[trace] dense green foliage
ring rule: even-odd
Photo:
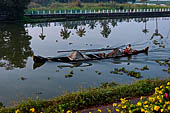
[[[71,110],[76,111],[90,106],[101,105],[112,103],[120,100],[120,98],[125,98],[137,97],[141,96],[150,95],[154,93],[154,89],[162,84],[167,83],[170,79],[165,79],[167,80],[146,80],[138,81],[133,84],[127,85],[120,85],[114,86],[117,84],[113,83],[106,83],[101,86],[102,87],[96,88],[92,88],[88,90],[83,90],[76,92],[72,93],[68,93],[62,96],[47,101],[43,100],[32,100],[24,101],[16,106],[15,107],[7,108],[2,107],[0,110],[0,113],[9,113],[19,111],[22,113],[27,113],[31,111],[33,111],[37,113],[43,112],[44,113],[49,113],[53,112],[58,113],[63,113],[67,111],[67,110]]]
[[[0,0],[0,13],[1,11],[0,15],[2,15],[2,14],[7,16],[9,20],[10,19],[19,19],[23,17],[24,13],[24,11],[27,7],[27,6],[30,2],[30,0]]]
[[[113,2],[111,3],[115,2],[120,3],[133,2],[133,3],[137,0],[30,0],[33,2],[38,3],[44,5],[46,5],[56,1],[56,2],[65,3],[69,3],[73,2],[78,1],[85,3],[101,3],[102,1],[102,3],[106,2],[110,3],[108,2]]]

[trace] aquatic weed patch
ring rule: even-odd
[[[141,73],[140,72],[130,71],[129,71],[123,67],[119,69],[118,68],[114,68],[114,71],[110,71],[110,73],[117,74],[123,75],[121,74],[125,73],[129,76],[137,78],[141,78]]]
[[[164,66],[168,68],[167,69],[163,69],[164,72],[168,72],[170,75],[170,58],[168,59],[166,59],[162,61],[158,60],[156,60],[154,61],[160,65],[160,66]]]

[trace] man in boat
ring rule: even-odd
[[[131,53],[136,52],[136,50],[132,50],[131,45],[132,44],[128,44],[127,48],[123,51],[123,53],[128,54],[133,54]]]
[[[72,50],[74,51],[67,57],[71,60],[85,60],[85,58],[83,54],[76,50]]]

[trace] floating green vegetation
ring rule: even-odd
[[[125,73],[130,76],[133,77],[137,78],[141,78],[141,73],[140,72],[130,71],[129,71],[123,67],[119,69],[117,68],[115,68],[114,71],[110,71],[110,73],[117,74],[123,75],[121,74]]]
[[[82,69],[80,69],[80,71],[85,71]]]
[[[94,71],[99,75],[103,74],[101,73],[103,72],[99,72],[98,70]]]
[[[163,61],[157,60],[154,61],[159,64],[161,66],[167,66],[168,68],[167,69],[163,69],[162,71],[167,72],[170,74],[170,58],[164,60]]]
[[[56,72],[59,72],[59,70],[56,70]]]
[[[66,73],[65,78],[73,77],[74,72],[73,71],[72,69],[70,72],[69,70],[69,74],[67,74]]]
[[[118,84],[114,82],[109,83],[107,82],[103,83],[102,82],[100,88],[105,88],[117,86]]]
[[[70,74],[74,74],[73,70],[69,71],[70,72]]]
[[[158,40],[153,40],[153,44],[156,45],[157,45],[162,48],[165,48],[165,45],[164,44],[157,41]]]
[[[20,80],[26,80],[26,78],[24,77],[20,77]]]
[[[66,73],[65,78],[73,77],[73,75],[71,74],[67,74]]]
[[[135,67],[135,69],[143,71],[145,70],[149,70],[148,66],[147,65],[141,68],[139,68]]]
[[[130,76],[138,78],[141,78],[141,76],[140,72],[130,71],[128,73],[129,77]]]

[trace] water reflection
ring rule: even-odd
[[[44,40],[46,36],[45,34],[44,36],[43,28],[42,24],[41,27],[42,31],[39,36],[41,39],[42,40]]]
[[[146,34],[150,31],[146,28],[148,19],[146,17],[144,21],[145,26],[143,30],[141,31]]]
[[[73,62],[71,63],[66,63],[62,65],[58,65],[57,67],[61,69],[65,68],[69,68],[80,67],[89,67],[93,65],[90,63],[77,62]],[[34,61],[33,66],[33,68],[34,70],[38,68],[39,68],[45,64],[45,62],[43,63],[35,63]]]
[[[156,26],[155,31],[152,36],[150,40],[152,40],[154,37],[159,36],[161,40],[162,38],[163,40],[163,35],[162,34],[158,32],[158,22],[156,17]]]
[[[63,65],[58,65],[57,67],[61,69],[65,68],[69,68],[80,67],[89,67],[93,65],[90,63],[76,62],[75,63],[71,63]]]
[[[0,67],[4,67],[8,70],[11,70],[15,68],[24,68],[26,64],[27,59],[30,55],[31,57],[33,53],[30,46],[30,41],[32,38],[33,37],[29,36],[27,31],[25,30],[24,25],[21,24],[17,25],[11,24],[5,25],[7,24],[1,24],[0,27],[0,54]]]
[[[77,35],[81,37],[85,36],[86,30],[85,32],[85,28],[80,27],[76,32]]]
[[[54,26],[63,26],[63,28],[61,28],[60,36],[64,39],[68,39],[70,37],[71,31],[68,30],[70,29],[75,30],[76,34],[81,37],[85,36],[87,32],[84,30],[87,28],[91,29],[89,30],[94,30],[97,26],[97,24],[100,24],[101,35],[105,38],[108,38],[111,32],[111,30],[110,26],[111,24],[113,28],[119,25],[116,23],[128,22],[128,23],[132,21],[138,22],[138,23],[142,22],[145,23],[145,27],[142,31],[145,33],[148,33],[148,29],[146,28],[147,24],[147,20],[148,22],[150,18],[120,18],[118,19],[113,19],[97,20],[89,20],[73,21],[56,22],[54,22]],[[43,40],[45,37],[43,29],[43,27],[50,27],[51,25],[51,23],[50,23],[46,22],[48,23],[31,24],[26,24],[26,27],[35,27],[37,26],[42,28],[42,31],[40,35],[40,38]]]
[[[70,37],[71,31],[68,31],[68,29],[64,27],[64,29],[61,29],[60,36],[65,40],[66,40]]]
[[[96,26],[96,24],[97,20],[93,20],[92,22],[91,20],[91,24],[90,22],[88,26],[89,28],[89,29],[93,30]]]
[[[101,33],[104,38],[108,38],[108,37],[111,32],[111,28],[109,26],[107,21],[103,21],[105,22],[101,22],[101,27],[103,30],[102,29]]]

